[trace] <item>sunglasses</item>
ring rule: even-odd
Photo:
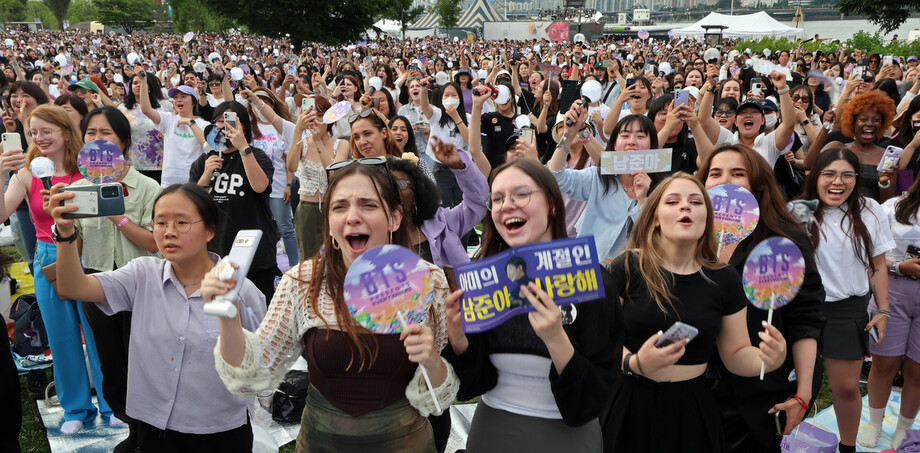
[[[375,112],[373,108],[366,108],[359,112],[353,114],[348,117],[348,121],[350,124],[353,123],[359,119],[366,118],[370,117]]]
[[[791,100],[793,100],[795,102],[802,100],[807,101],[805,102],[810,101],[810,97],[806,95],[807,96],[797,95],[793,95],[792,97],[791,95]]]
[[[337,170],[345,168],[351,165],[383,166],[389,181],[395,193],[399,193],[399,186],[389,167],[386,157],[369,157],[350,160],[345,160],[333,163],[327,166],[325,169],[327,173]]]
[[[220,86],[221,84],[221,82],[213,81],[208,83],[209,86]]]
[[[721,116],[732,116],[736,113],[732,110],[718,110],[714,112],[714,116],[718,117]]]

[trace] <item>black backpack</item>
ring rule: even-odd
[[[11,306],[10,316],[14,323],[14,338],[13,351],[22,356],[42,354],[48,349],[48,340],[46,330],[35,294],[23,294]]]
[[[305,406],[307,392],[310,385],[310,381],[308,372],[300,370],[290,370],[273,395],[272,406],[272,418],[276,421],[290,423],[300,423]]]

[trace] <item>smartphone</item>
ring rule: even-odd
[[[626,83],[627,87],[631,86],[631,85],[635,84],[636,80],[635,75],[631,73],[626,75]]]
[[[910,260],[920,259],[920,247],[913,245],[908,245],[905,255],[904,261]]]
[[[758,96],[761,94],[762,86],[762,79],[758,77],[751,79],[751,91],[753,95]]]
[[[11,132],[13,133],[2,133],[2,144],[4,152],[11,151],[23,151],[20,133]]]
[[[864,74],[864,70],[865,70],[863,66],[858,66],[853,69],[852,73],[852,77],[855,78],[863,78]]]
[[[893,63],[893,56],[889,55],[883,57],[883,65],[892,65]]]
[[[888,146],[885,151],[877,167],[877,171],[882,172],[889,171],[896,166],[901,156],[903,149],[895,146]]]
[[[852,63],[850,63],[846,65],[844,69],[844,72],[848,74],[851,74],[854,68],[854,64]]]
[[[74,197],[64,202],[64,206],[75,205],[79,207],[77,211],[64,213],[63,217],[68,219],[102,217],[124,215],[125,209],[123,186],[119,183],[104,184],[62,188],[60,192],[74,192]]]
[[[453,292],[459,289],[456,283],[456,279],[454,269],[452,265],[444,265],[442,268],[445,274],[448,285],[450,292]]]
[[[663,347],[686,338],[689,342],[699,334],[698,329],[679,321],[673,324],[655,343],[655,347]]]
[[[682,105],[689,105],[689,91],[683,90],[675,90],[674,93],[674,109]]]
[[[776,411],[774,414],[775,426],[777,435],[784,435],[784,429],[786,422],[787,418],[785,412],[786,411]]]
[[[234,112],[224,112],[223,114],[223,118],[224,122],[228,125],[233,125],[231,126],[235,129],[237,126],[237,114]]]
[[[532,143],[533,137],[533,129],[528,127],[524,127],[520,132],[520,140],[524,142],[529,144]]]
[[[790,65],[790,71],[795,72],[797,68],[797,62],[791,62]]]
[[[204,314],[231,318],[236,316],[238,311],[234,302],[236,302],[241,288],[249,271],[250,266],[262,237],[262,230],[240,230],[235,237],[230,253],[216,265],[215,270],[222,279],[236,278],[236,285],[220,298],[204,305]],[[237,265],[236,269],[232,268],[231,262]]]
[[[302,100],[301,109],[302,112],[306,112],[315,107],[315,98],[309,96],[305,96]]]
[[[872,326],[869,331],[869,335],[872,340],[877,344],[880,343],[878,330],[876,326]]]
[[[291,64],[287,66],[287,74],[295,77],[297,76],[297,66],[293,64]]]

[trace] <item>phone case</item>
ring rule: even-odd
[[[75,192],[75,197],[65,202],[65,206],[73,204],[77,205],[79,209],[74,212],[64,213],[63,218],[71,219],[124,215],[125,209],[123,190],[121,183],[112,183],[108,184],[94,185],[61,188],[61,192]],[[104,191],[111,196],[103,196]]]
[[[240,230],[235,237],[230,253],[228,255],[228,259],[239,266],[233,273],[238,283],[224,297],[225,300],[232,301],[236,301],[240,288],[245,280],[263,234],[261,230]]]
[[[3,133],[2,136],[3,152],[15,150],[20,151],[23,149],[19,133]]]
[[[903,149],[895,146],[888,146],[885,151],[876,170],[880,172],[888,171],[892,168],[897,165],[899,159],[900,159]]]
[[[920,258],[920,247],[913,245],[909,245],[906,251],[904,261],[911,260]]]
[[[689,342],[698,335],[699,331],[694,327],[678,321],[673,324],[655,343],[655,347],[663,347],[685,338],[687,338]]]

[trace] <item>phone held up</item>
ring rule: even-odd
[[[64,206],[76,205],[78,209],[73,212],[64,213],[63,217],[69,219],[100,217],[106,217],[124,215],[125,209],[123,186],[119,183],[110,183],[105,184],[70,187],[61,188],[61,192],[74,192],[74,197],[64,202]]]

